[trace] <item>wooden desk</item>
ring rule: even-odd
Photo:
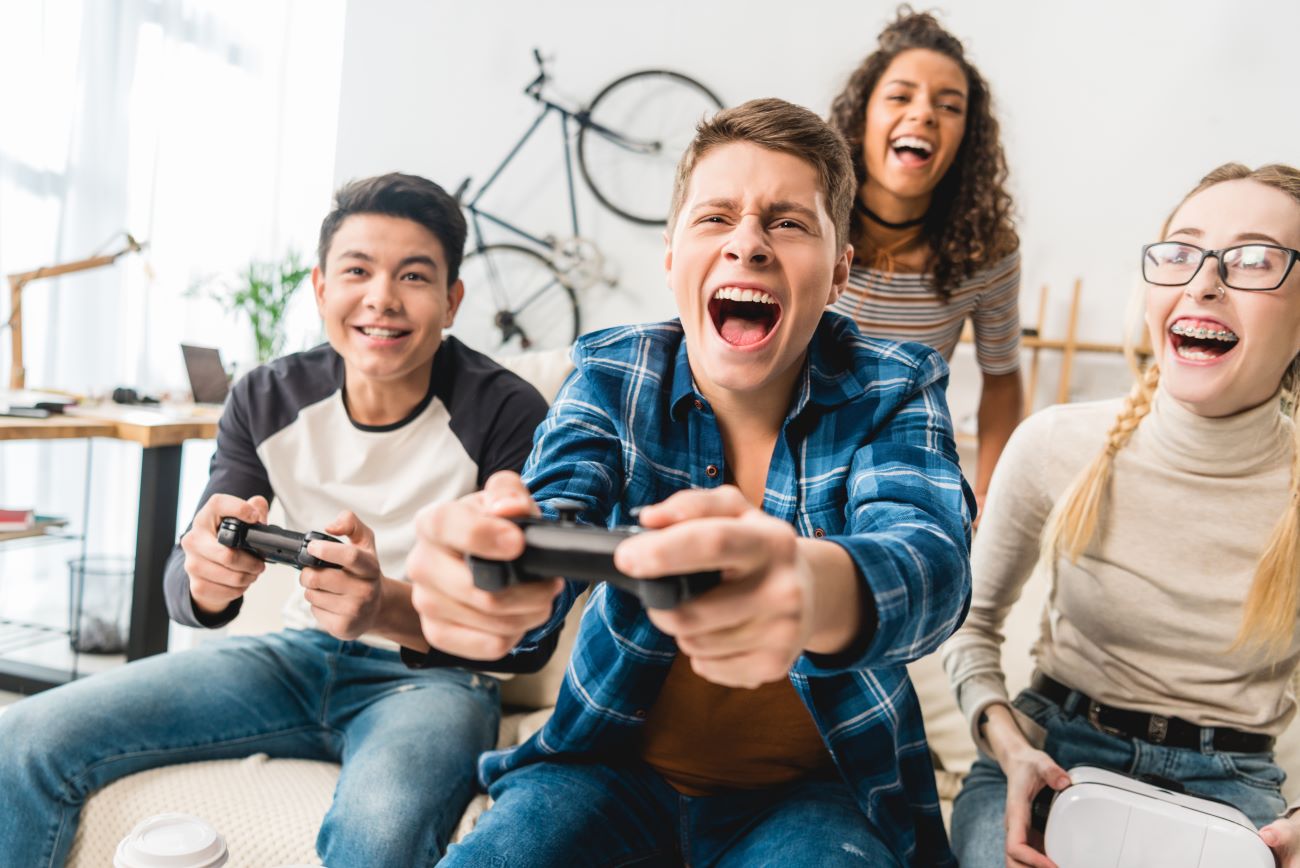
[[[68,422],[107,425],[114,427],[112,438],[136,443],[147,449],[180,445],[188,439],[213,439],[216,434],[219,411],[201,415],[164,409],[150,409],[110,404],[83,407],[72,407],[64,417]]]
[[[166,651],[168,624],[162,581],[165,565],[175,543],[182,449],[185,439],[211,439],[216,436],[217,420],[215,415],[178,415],[165,410],[152,410],[112,405],[73,408],[69,414],[41,419],[0,417],[0,441],[62,439],[99,437],[137,443],[143,447],[139,496],[132,601],[126,659],[132,660]]]
[[[61,439],[95,437],[113,438],[116,433],[116,425],[110,422],[81,418],[73,418],[65,416],[52,416],[46,419],[32,419],[0,416],[0,441],[17,440],[30,440]]]

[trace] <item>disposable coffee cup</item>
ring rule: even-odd
[[[225,840],[215,828],[200,818],[180,813],[166,813],[151,817],[137,824],[118,845],[113,862],[114,868],[219,868],[227,863],[228,854]]]

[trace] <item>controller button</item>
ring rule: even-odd
[[[709,464],[705,469],[706,475],[710,478],[716,478],[719,473],[719,468],[713,464]]]
[[[819,539],[825,537],[825,531],[819,527],[814,529],[814,537]]]

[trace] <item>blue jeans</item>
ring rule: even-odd
[[[324,820],[315,846],[328,866],[431,865],[437,860],[473,792],[476,756],[495,744],[500,712],[497,681],[456,669],[409,670],[395,652],[338,640],[318,630],[287,630],[272,635],[218,640],[191,651],[148,658],[23,699],[0,716],[0,866],[27,868],[63,865],[72,842],[79,813],[88,795],[115,779],[146,769],[184,762],[242,757],[261,752],[277,757],[329,760],[343,763],[333,802]]]
[[[1189,793],[1211,797],[1233,804],[1260,827],[1276,819],[1287,806],[1280,789],[1285,774],[1269,753],[1244,754],[1216,751],[1207,742],[1201,750],[1153,745],[1149,742],[1102,733],[1088,722],[1080,693],[1072,693],[1063,707],[1028,689],[1013,701],[1018,709],[1044,727],[1047,733],[1044,751],[1066,770],[1078,765],[1092,765],[1124,772],[1133,776],[1154,775],[1184,783]],[[982,754],[973,767],[954,803],[951,826],[953,848],[962,868],[1002,868],[1005,864],[1005,838],[1003,826],[1007,781],[996,761]]]
[[[840,778],[820,778],[762,790],[736,791],[705,797],[683,797],[643,762],[626,762],[613,767],[595,762],[553,761],[530,765],[504,775],[489,790],[495,802],[461,844],[452,845],[440,866],[483,866],[493,868],[541,868],[545,866],[741,866],[900,866],[901,860],[889,852],[859,808],[851,790]]]

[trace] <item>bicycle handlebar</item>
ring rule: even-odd
[[[532,50],[533,57],[538,67],[538,75],[525,87],[524,94],[535,99],[540,99],[540,92],[547,79],[547,75],[543,59],[539,49],[535,47]]]

